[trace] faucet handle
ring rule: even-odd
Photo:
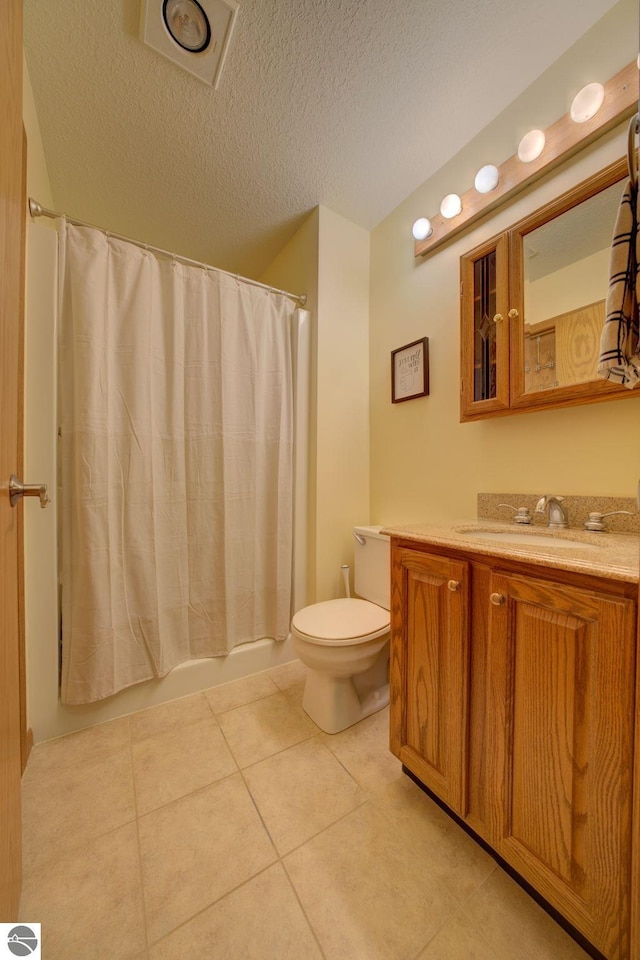
[[[500,507],[505,507],[514,511],[514,522],[521,524],[530,524],[532,520],[529,509],[527,506],[516,507],[510,504],[503,503],[498,505]]]
[[[590,512],[588,518],[584,523],[584,529],[592,531],[604,531],[608,528],[604,522],[604,518],[614,515],[618,515],[622,514],[632,516],[633,514],[631,511],[623,510],[613,511],[603,514],[599,512]]]

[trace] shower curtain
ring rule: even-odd
[[[283,640],[289,631],[292,575],[293,501],[293,375],[292,336],[295,307],[287,298],[213,270],[182,265],[88,227],[76,227],[62,221],[60,231],[60,381],[59,394],[62,525],[62,701],[71,704],[91,702],[136,683],[163,675],[184,660],[225,655],[235,646],[265,637]]]

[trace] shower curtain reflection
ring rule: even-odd
[[[196,658],[226,655],[233,647],[265,637],[283,640],[288,633],[291,605],[293,516],[293,374],[292,341],[295,307],[288,299],[222,274],[161,259],[147,251],[89,228],[62,223],[60,235],[60,379],[59,402],[61,435],[63,664],[61,695],[64,703],[88,703],[144,680],[164,675],[179,663]]]

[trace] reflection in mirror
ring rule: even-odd
[[[525,394],[595,380],[601,333],[604,324],[610,250],[617,210],[624,186],[618,182],[523,236],[524,294],[524,331]]]

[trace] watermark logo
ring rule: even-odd
[[[19,924],[0,923],[0,957],[4,958],[23,957],[29,957],[41,960],[41,923]]]

